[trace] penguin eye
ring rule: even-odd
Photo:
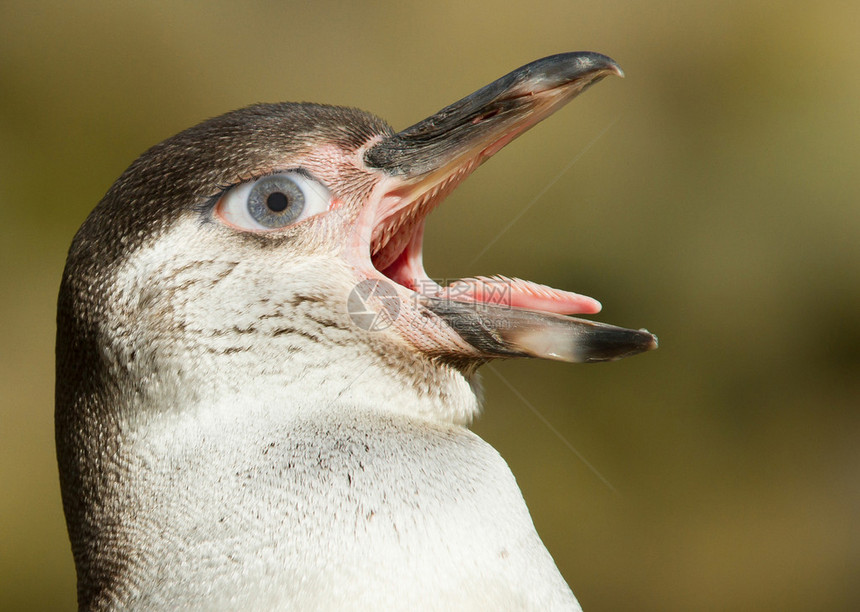
[[[329,192],[324,186],[302,173],[296,172],[289,172],[265,176],[252,182],[243,183],[232,187],[226,191],[218,202],[215,209],[217,216],[229,225],[238,229],[253,231],[273,230],[282,228],[327,210],[331,199]]]

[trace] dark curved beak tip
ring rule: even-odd
[[[595,52],[571,52],[546,57],[535,61],[512,72],[509,76],[521,75],[524,82],[529,84],[533,87],[540,86],[539,90],[544,90],[562,86],[588,75],[593,75],[601,73],[614,74],[620,77],[624,76],[623,70],[611,57]]]
[[[596,329],[581,339],[579,349],[583,362],[589,363],[596,362],[613,361],[632,356],[658,348],[658,340],[656,336],[644,329],[634,330],[612,327],[601,327]]]

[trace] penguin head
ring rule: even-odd
[[[606,75],[622,73],[613,60],[595,53],[570,53],[545,58],[522,67],[399,133],[373,115],[355,109],[302,103],[259,104],[210,119],[149,149],[120,176],[80,229],[71,246],[60,294],[58,317],[58,405],[144,405],[156,395],[164,406],[235,395],[274,402],[286,392],[341,398],[344,389],[374,405],[416,403],[418,412],[457,423],[468,423],[478,408],[471,385],[476,367],[495,357],[533,356],[570,361],[609,361],[656,347],[656,338],[643,330],[629,330],[567,316],[596,313],[601,305],[591,298],[516,279],[476,277],[441,286],[426,274],[421,258],[425,217],[471,172],[510,141]]]

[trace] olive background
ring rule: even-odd
[[[526,2],[144,2],[7,0],[0,4],[0,546],[0,608],[11,610],[71,609],[74,605],[74,570],[62,514],[53,444],[53,355],[55,298],[65,256],[74,232],[114,179],[147,147],[208,117],[258,101],[311,101],[364,107],[402,129],[524,63],[559,51],[592,50],[609,54],[626,70],[626,79],[608,78],[502,151],[459,188],[429,220],[425,251],[427,272],[439,279],[502,273],[592,295],[605,304],[597,320],[652,330],[661,338],[660,350],[613,364],[574,365],[537,361],[500,362],[484,368],[485,412],[474,428],[507,458],[550,552],[586,610],[860,610],[860,91],[860,5],[855,1],[604,2],[533,0]]]

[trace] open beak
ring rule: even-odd
[[[481,358],[528,356],[575,362],[610,361],[656,348],[657,338],[645,330],[632,330],[567,316],[573,314],[594,314],[600,310],[600,303],[588,297],[521,280],[497,276],[462,279],[444,288],[428,277],[422,265],[423,224],[428,213],[474,169],[527,129],[550,115],[588,87],[610,74],[624,76],[614,60],[593,52],[577,52],[547,57],[523,66],[405,130],[382,139],[364,151],[363,162],[368,169],[381,172],[385,178],[379,183],[365,227],[369,236],[371,262],[376,272],[416,294],[416,303],[440,319]]]

